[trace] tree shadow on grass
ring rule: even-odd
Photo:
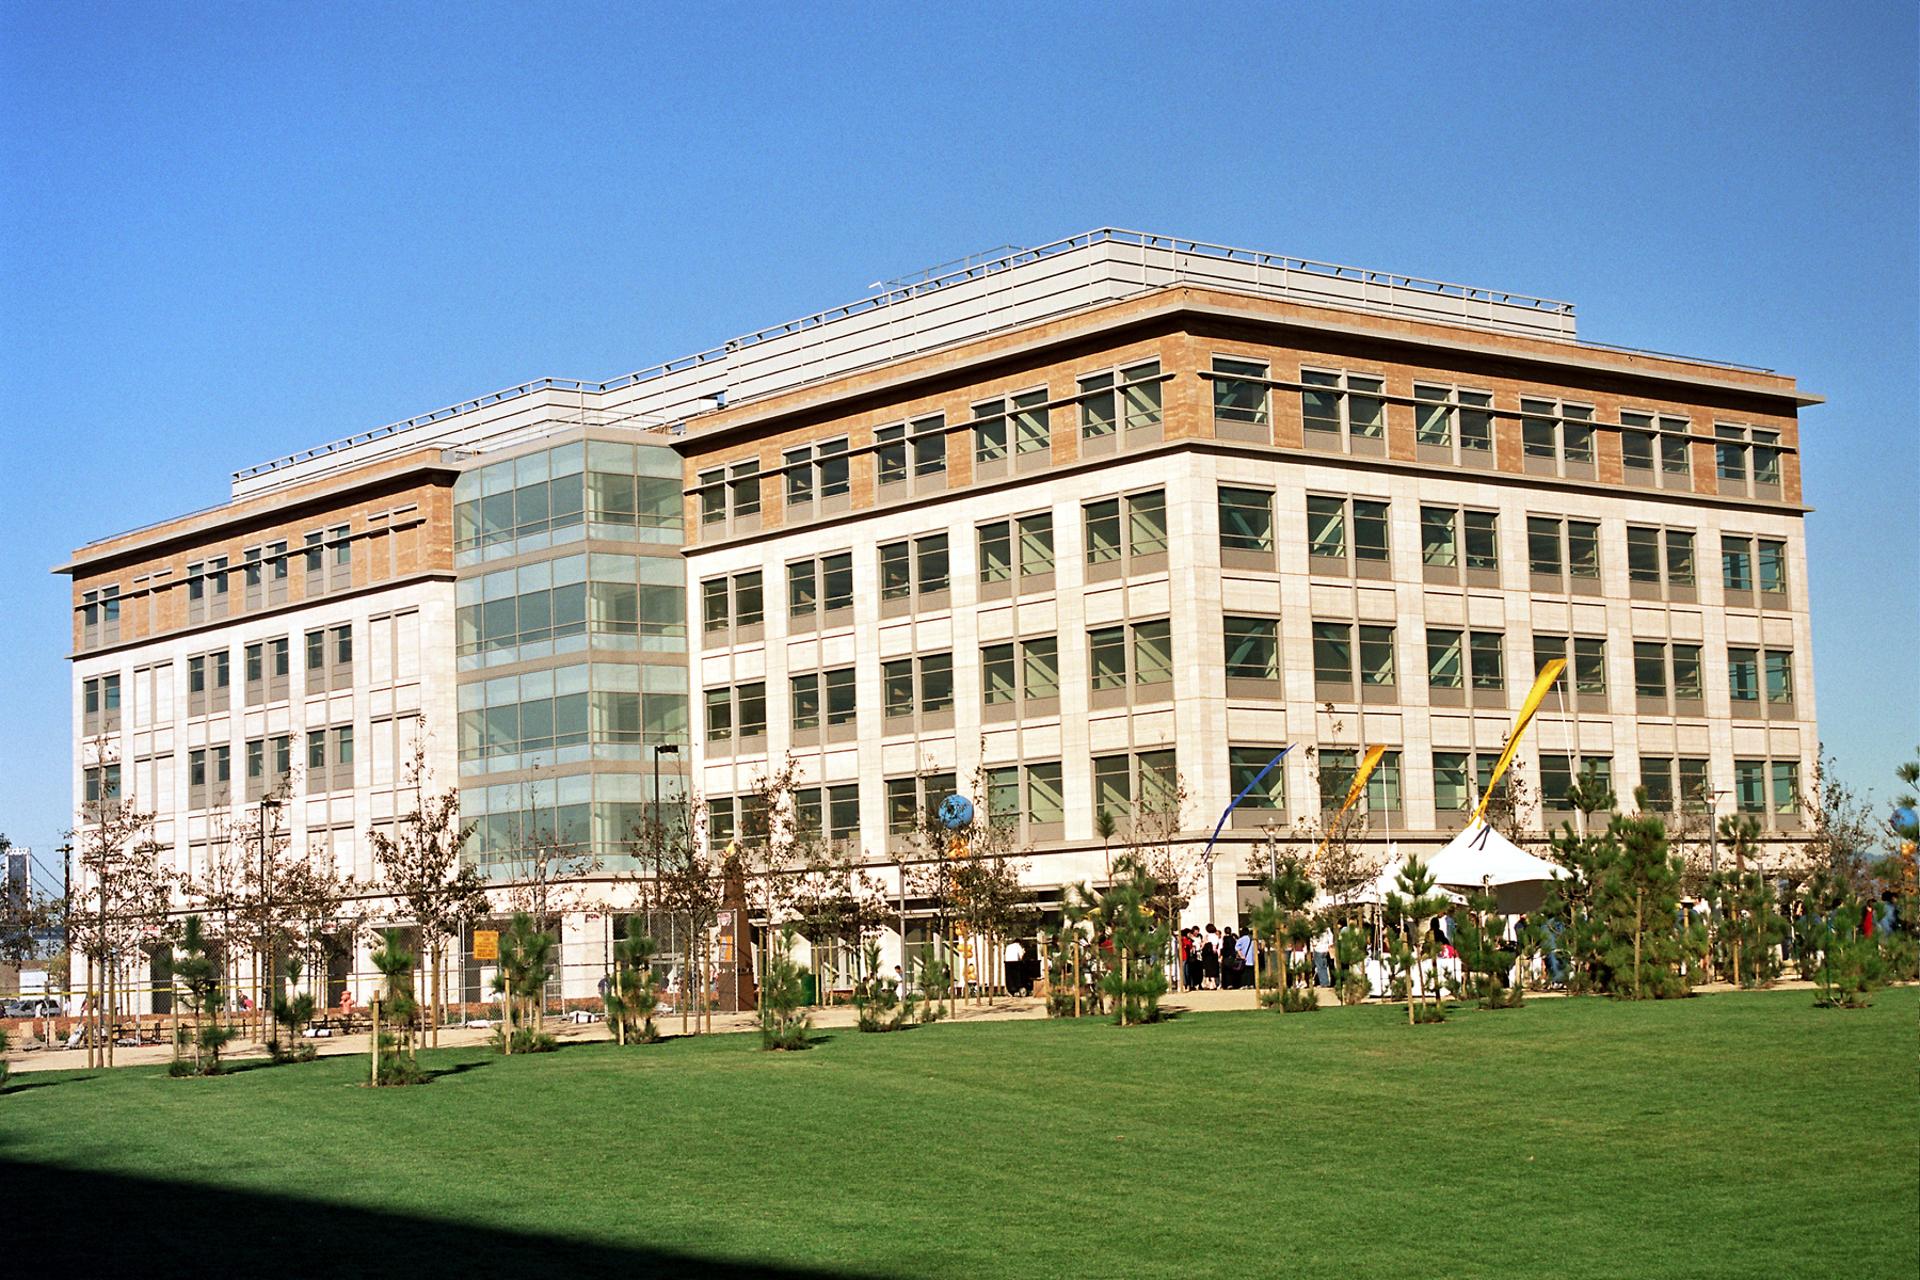
[[[211,1269],[225,1275],[287,1274],[308,1277],[357,1277],[373,1274],[401,1275],[416,1280],[444,1276],[470,1280],[477,1274],[617,1275],[629,1280],[674,1278],[820,1280],[852,1273],[705,1257],[669,1249],[596,1242],[579,1237],[513,1231],[475,1222],[417,1216],[277,1195],[0,1158],[0,1186],[9,1187],[8,1210],[55,1246],[65,1274],[203,1278]],[[196,1241],[196,1223],[212,1230],[213,1239]],[[378,1171],[368,1169],[369,1184],[378,1181]]]
[[[16,1080],[0,1088],[0,1095],[10,1095],[79,1081],[92,1079],[93,1075],[63,1075],[56,1078],[39,1078],[28,1080]]]

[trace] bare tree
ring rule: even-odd
[[[391,833],[375,828],[368,835],[380,877],[380,885],[418,932],[418,944],[412,949],[416,969],[425,963],[432,993],[428,1008],[432,1040],[436,1045],[443,1012],[445,945],[487,912],[487,888],[479,872],[461,855],[477,824],[460,822],[457,787],[436,795],[427,793],[430,779],[423,746],[417,742],[406,774],[413,791],[413,807],[396,821]]]
[[[804,873],[831,860],[818,823],[806,822],[800,804],[795,762],[789,754],[778,766],[763,770],[752,780],[747,818],[739,851],[741,870],[750,900],[762,917],[767,944],[761,948],[762,955],[771,955],[773,933],[796,905]]]
[[[1807,883],[1821,871],[1829,871],[1857,892],[1867,892],[1873,880],[1875,866],[1887,846],[1888,827],[1873,814],[1868,802],[1838,775],[1834,760],[1821,743],[1809,782],[1800,799],[1807,836],[1796,846],[1790,846],[1778,870],[1795,883]]]
[[[30,875],[19,880],[0,879],[0,962],[18,964],[35,955],[39,948],[39,938],[60,927],[63,903],[59,898],[37,892]],[[0,860],[14,847],[4,833],[0,833]]]
[[[650,869],[655,900],[674,925],[680,944],[681,985],[677,996],[683,1035],[689,1030],[689,1017],[696,997],[711,1026],[706,999],[704,937],[718,915],[724,890],[722,859],[707,849],[705,803],[688,793],[668,812],[655,811],[642,825],[641,838],[635,842],[635,855]]]
[[[159,938],[165,930],[176,876],[159,861],[162,850],[153,833],[154,815],[114,798],[88,802],[81,812],[81,824],[69,835],[74,841],[81,881],[73,889],[67,922],[69,945],[81,951],[87,962],[87,999],[96,1022],[89,1038],[89,1065],[113,1065],[113,1025],[118,1012],[124,968],[132,955],[139,954],[143,942]]]

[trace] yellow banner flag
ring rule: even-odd
[[[1382,758],[1387,748],[1382,744],[1368,749],[1359,764],[1348,792],[1335,816],[1335,821],[1350,808],[1364,791],[1369,777]],[[1330,831],[1320,846],[1320,852],[1324,853],[1331,836]]]
[[[1565,658],[1557,658],[1549,661],[1540,671],[1518,715],[1505,747],[1494,767],[1471,818],[1469,825],[1480,820],[1490,800],[1493,791],[1513,759],[1525,730],[1548,692],[1564,670],[1566,663]]]

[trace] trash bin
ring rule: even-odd
[[[803,971],[801,977],[803,1000],[806,1005],[810,1006],[818,1004],[816,977],[811,971]]]

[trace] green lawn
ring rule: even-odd
[[[1410,1029],[1392,1008],[1191,1016],[1146,1029],[1087,1022],[944,1025],[881,1037],[838,1030],[805,1054],[765,1054],[745,1035],[669,1042],[639,1050],[589,1044],[507,1061],[474,1049],[430,1055],[443,1074],[426,1087],[375,1092],[359,1087],[364,1059],[250,1069],[216,1081],[172,1081],[153,1068],[17,1077],[0,1101],[0,1198],[13,1224],[45,1223],[48,1257],[90,1273],[113,1258],[128,1275],[171,1274],[204,1263],[225,1275],[361,1273],[377,1253],[417,1276],[542,1267],[556,1275],[1231,1276],[1912,1276],[1920,1272],[1920,989],[1902,989],[1855,1013],[1814,1010],[1807,992],[1731,995],[1635,1006],[1596,1000],[1539,1001],[1514,1012],[1459,1011],[1446,1025]]]

